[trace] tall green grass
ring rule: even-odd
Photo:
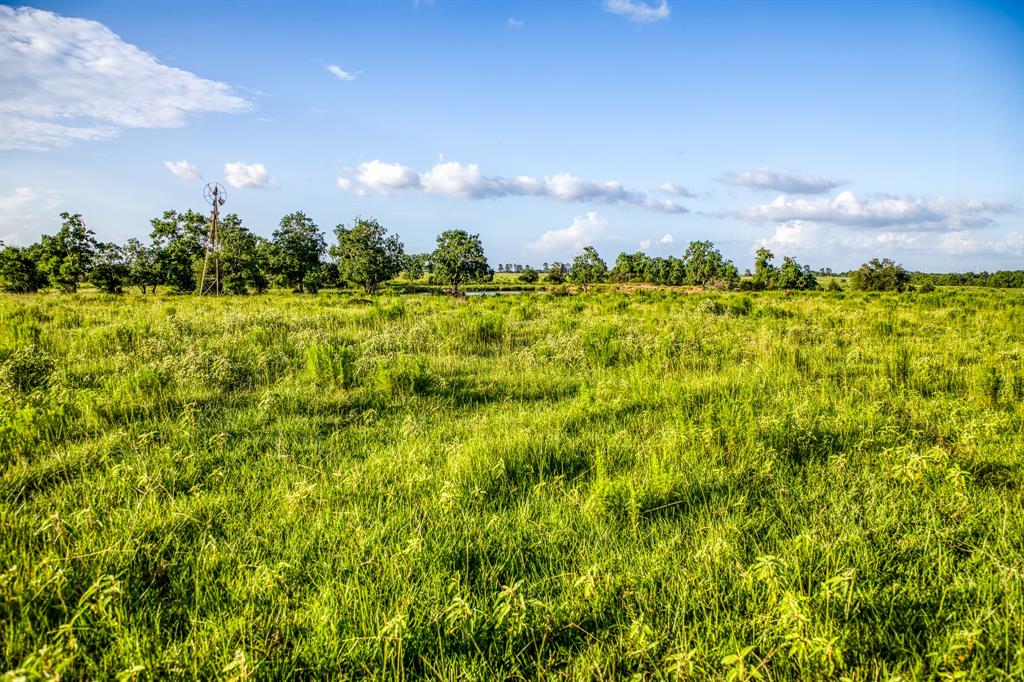
[[[249,298],[4,296],[0,302],[0,659],[10,678],[110,679],[358,677],[644,679],[1020,679],[1024,674],[1024,299],[1018,291],[940,289],[929,294],[682,294],[665,290],[476,298],[269,295]]]

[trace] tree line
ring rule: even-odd
[[[1024,270],[1016,270],[1014,271],[1004,271],[973,273],[975,272],[959,273],[913,273],[912,281],[915,285],[924,286],[980,286],[998,288],[1024,288]]]
[[[350,226],[339,224],[334,229],[336,243],[329,248],[323,231],[301,211],[284,216],[269,240],[248,230],[236,214],[227,214],[218,224],[219,247],[215,253],[223,292],[232,294],[261,293],[274,286],[310,293],[351,283],[371,293],[382,283],[404,273],[411,279],[420,279],[425,273],[457,290],[461,284],[492,279],[479,237],[454,228],[437,237],[437,248],[429,254],[406,254],[402,242],[373,219],[356,218]],[[170,209],[152,220],[149,244],[131,238],[124,245],[97,241],[80,214],[62,213],[60,230],[27,247],[3,246],[0,250],[0,291],[25,294],[49,287],[74,294],[81,283],[88,281],[101,291],[117,295],[132,286],[144,294],[155,293],[159,285],[179,294],[197,291],[210,240],[209,217],[193,211],[179,212]]]
[[[222,291],[232,294],[261,293],[274,286],[307,293],[354,284],[369,293],[399,276],[417,282],[425,277],[457,294],[465,284],[492,281],[495,271],[489,266],[480,237],[461,229],[444,230],[437,238],[433,252],[409,254],[397,234],[390,234],[375,218],[358,218],[334,228],[334,243],[328,247],[326,236],[302,211],[284,215],[269,240],[250,231],[236,214],[227,214],[218,225],[219,247],[216,253]],[[60,230],[27,247],[0,246],[0,291],[27,293],[50,287],[73,294],[86,280],[102,292],[117,294],[132,286],[144,294],[155,293],[158,285],[181,294],[198,290],[209,241],[209,217],[196,212],[170,210],[151,220],[149,243],[130,238],[125,244],[98,241],[80,214],[62,213]],[[756,252],[753,271],[743,277],[710,241],[691,241],[682,256],[654,257],[641,252],[619,254],[611,269],[591,245],[569,262],[544,263],[541,270],[515,264],[499,265],[499,272],[515,272],[520,283],[575,284],[584,289],[599,282],[698,286],[723,289],[764,290],[776,289],[795,290],[819,288],[816,272],[787,255],[777,267],[772,252],[762,247]],[[849,274],[851,287],[863,290],[906,290],[913,276],[890,259],[874,259]],[[912,275],[923,284],[983,284],[989,286],[1023,286],[1024,272],[1002,272],[989,275]],[[826,288],[839,288],[834,278]]]

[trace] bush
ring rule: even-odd
[[[4,247],[0,252],[0,291],[8,293],[33,293],[46,286],[46,278],[40,271],[27,250],[14,247]]]
[[[518,281],[523,283],[530,284],[536,283],[539,278],[538,272],[528,265],[518,277]]]

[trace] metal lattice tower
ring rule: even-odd
[[[221,291],[220,272],[219,267],[220,263],[219,208],[226,202],[226,191],[223,186],[216,182],[209,182],[204,189],[204,197],[212,207],[210,225],[207,239],[205,256],[202,277],[199,284],[198,293],[219,295]]]

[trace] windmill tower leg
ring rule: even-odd
[[[202,274],[197,291],[200,295],[211,293],[221,295],[220,267],[219,214],[219,207],[225,203],[226,195],[224,188],[217,183],[210,182],[204,190],[204,195],[212,205],[210,228],[208,234]]]

